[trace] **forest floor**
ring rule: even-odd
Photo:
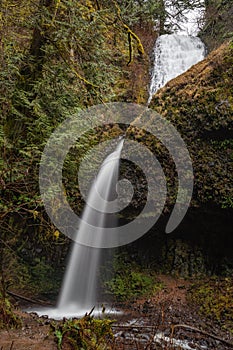
[[[122,304],[121,307],[124,312],[116,321],[113,326],[115,337],[110,345],[112,349],[119,350],[138,350],[145,349],[149,350],[166,349],[178,349],[197,350],[201,349],[216,350],[222,350],[233,349],[233,336],[228,332],[223,330],[220,324],[208,320],[200,315],[199,310],[196,306],[190,304],[187,299],[187,292],[190,285],[189,281],[179,278],[175,278],[168,276],[162,275],[157,277],[164,285],[163,289],[149,299],[141,298],[134,302]],[[51,320],[45,317],[39,317],[34,314],[28,314],[19,310],[18,313],[21,317],[23,321],[23,328],[14,330],[0,330],[0,350],[56,350],[57,346],[54,337],[50,332],[50,326]]]

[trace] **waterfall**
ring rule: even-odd
[[[150,102],[154,93],[160,88],[164,86],[167,82],[185,72],[193,65],[204,59],[205,55],[205,46],[199,38],[191,36],[180,35],[176,34],[167,34],[159,37],[156,42],[154,50],[154,65],[150,88],[150,95],[149,102]]]
[[[102,164],[97,175],[90,188],[85,207],[83,211],[81,224],[77,233],[77,241],[82,241],[82,237],[88,233],[88,225],[94,226],[96,234],[93,238],[91,247],[83,245],[73,242],[71,252],[62,285],[56,308],[32,310],[39,315],[47,315],[52,318],[58,319],[64,317],[68,318],[82,316],[88,311],[95,307],[95,314],[101,312],[97,306],[98,302],[96,292],[98,288],[97,276],[98,276],[101,258],[101,252],[103,248],[93,248],[92,246],[101,246],[101,242],[103,238],[103,229],[107,223],[109,213],[108,208],[109,203],[115,199],[116,195],[116,186],[118,179],[119,166],[121,151],[125,140],[121,138],[114,152],[108,155]],[[116,220],[115,217],[110,216],[111,220]],[[116,313],[116,310],[107,310],[112,312]],[[111,222],[111,227],[112,225],[116,222]]]
[[[59,299],[58,308],[62,314],[67,313],[67,310],[88,310],[95,306],[97,302],[96,297],[97,283],[96,279],[98,272],[101,250],[100,248],[95,248],[73,243],[72,251],[65,275]],[[96,229],[96,237],[93,237],[93,243],[97,240],[103,240],[101,233],[102,229],[106,223],[108,202],[112,200],[116,186],[118,178],[120,155],[124,140],[122,139],[119,143],[115,151],[110,154],[104,161],[95,180],[92,185],[87,199],[87,203],[83,212],[81,225],[77,234],[80,238],[88,231],[87,224],[91,223]],[[105,201],[97,201],[100,195]],[[98,211],[93,209],[98,205]]]
[[[179,28],[175,33],[160,35],[156,41],[153,53],[154,57],[154,61],[149,92],[148,104],[150,103],[153,96],[157,90],[164,86],[167,82],[185,72],[193,65],[204,59],[206,50],[204,44],[200,39],[194,35],[198,33],[198,29],[197,25],[198,19],[201,15],[201,11],[193,10],[186,15],[184,23],[177,24]],[[174,9],[171,3],[167,3],[167,11],[173,14]]]
[[[89,246],[73,243],[61,290],[56,308],[33,310],[40,315],[47,315],[52,318],[75,317],[83,315],[97,305],[97,297],[96,293],[97,289],[99,268],[101,257],[101,249],[92,247],[103,246],[102,244],[98,244],[103,238],[103,228],[108,227],[107,219],[109,214],[108,207],[115,197],[116,185],[118,178],[119,163],[124,140],[122,139],[118,144],[115,150],[104,161],[90,189],[86,205],[83,212],[81,224],[77,233],[76,241],[84,242],[82,238],[88,234],[88,225],[94,226],[96,234],[93,238],[93,243]],[[156,42],[154,50],[154,65],[150,89],[149,103],[153,95],[159,88],[165,85],[168,81],[184,72],[190,67],[204,58],[205,54],[205,47],[199,38],[188,34],[184,35],[184,27],[177,32],[169,35],[161,35]],[[172,1],[169,6],[171,7]]]

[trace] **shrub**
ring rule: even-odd
[[[126,254],[117,255],[114,259],[113,268],[114,266],[114,274],[113,278],[109,281],[105,282],[107,289],[111,294],[115,296],[117,300],[123,301],[130,300],[143,295],[149,295],[153,293],[161,288],[161,284],[156,281],[155,275],[145,269],[143,269],[135,263],[130,260]]]
[[[63,345],[66,349],[77,350],[75,349],[90,350],[105,350],[109,349],[107,343],[109,339],[113,338],[113,334],[111,329],[111,325],[114,321],[106,319],[103,320],[99,319],[94,319],[94,317],[87,313],[83,318],[80,319],[64,320],[57,325],[52,324],[51,327],[53,333],[56,339],[58,346],[58,350],[63,349]]]
[[[18,328],[22,326],[21,320],[18,315],[16,315],[10,302],[7,298],[3,297],[1,293],[0,295],[0,329],[5,328]]]

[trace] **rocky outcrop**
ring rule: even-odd
[[[172,122],[184,139],[188,148],[193,162],[195,179],[193,200],[192,205],[197,206],[208,203],[224,208],[228,207],[233,208],[233,193],[232,184],[233,162],[233,101],[232,97],[233,89],[232,78],[233,74],[232,70],[233,64],[233,44],[228,42],[224,44],[219,48],[211,53],[206,59],[194,66],[185,73],[167,84],[163,89],[159,90],[152,100],[151,107],[167,119]]]
[[[233,241],[232,232],[233,196],[232,180],[233,166],[233,86],[232,82],[233,52],[233,46],[232,42],[227,42],[208,55],[206,59],[194,66],[185,73],[171,81],[155,95],[150,106],[171,122],[178,130],[185,142],[192,158],[194,173],[194,190],[192,202],[185,219],[172,234],[166,235],[164,229],[169,215],[165,214],[152,230],[148,234],[132,245],[133,254],[137,255],[141,264],[145,263],[155,269],[185,275],[193,275],[223,273],[229,273],[233,267],[232,252]],[[166,170],[169,163],[162,163],[168,182],[172,173]]]

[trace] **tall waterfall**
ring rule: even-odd
[[[193,65],[204,59],[205,55],[205,44],[197,37],[193,35],[198,33],[197,22],[198,18],[202,13],[199,11],[189,11],[189,12],[183,23],[179,24],[179,29],[172,34],[166,34],[159,36],[155,44],[154,51],[154,61],[149,93],[148,105],[150,103],[153,96],[157,90],[164,86],[167,82],[185,72]],[[171,14],[173,11],[172,2],[167,4],[167,9]]]
[[[101,249],[81,245],[77,243],[73,243],[72,250],[62,286],[58,305],[58,309],[63,315],[69,312],[79,312],[83,310],[87,311],[96,305],[97,278]],[[95,225],[96,235],[93,239],[93,247],[97,239],[99,240],[103,239],[102,229],[106,223],[107,212],[107,206],[114,196],[115,191],[118,178],[120,155],[124,140],[122,139],[118,144],[115,151],[110,154],[104,161],[95,180],[91,186],[82,217],[82,222],[77,234],[80,238],[85,235],[88,229],[87,224]],[[103,201],[98,201],[100,195]],[[98,204],[98,211],[94,209]]]
[[[38,313],[38,315],[45,315],[57,319],[65,317],[69,318],[81,316],[95,307],[95,312],[99,313],[97,305],[97,295],[96,295],[101,257],[102,248],[92,248],[96,246],[102,246],[101,242],[105,236],[103,231],[107,222],[109,213],[108,206],[111,201],[115,200],[116,194],[116,187],[118,179],[119,165],[122,147],[125,139],[121,139],[118,144],[114,152],[110,153],[105,159],[101,166],[97,175],[90,188],[85,207],[83,212],[81,224],[77,233],[77,241],[83,241],[83,237],[88,233],[88,225],[94,226],[96,235],[92,237],[92,242],[90,242],[90,247],[73,242],[71,252],[62,285],[58,301],[57,308],[30,310]],[[116,313],[116,310],[106,310],[112,312]],[[114,226],[116,222],[110,222]]]

